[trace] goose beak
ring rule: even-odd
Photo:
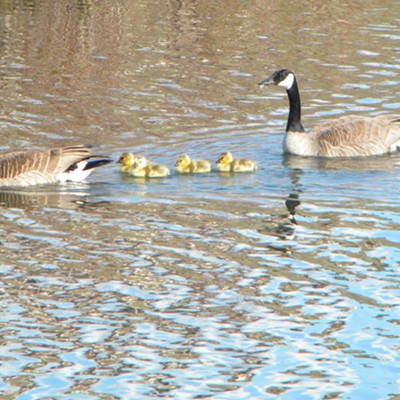
[[[265,86],[275,84],[275,82],[273,78],[273,76],[271,76],[267,78],[258,83],[258,84],[260,87],[261,88]]]

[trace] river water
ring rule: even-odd
[[[286,93],[279,87],[258,88],[257,83],[278,68],[291,68],[297,73],[303,104],[304,127],[347,113],[370,115],[399,112],[400,23],[397,0],[312,2],[222,0],[218,2],[175,0],[163,1],[21,0],[0,3],[1,150],[55,147],[78,143],[92,143],[96,152],[116,159],[128,149],[171,166],[182,152],[214,161],[223,150],[258,161],[259,170],[255,174],[183,176],[173,174],[166,180],[145,181],[121,176],[115,163],[95,171],[85,183],[0,192],[0,391],[2,399],[283,399],[400,399],[400,238],[399,155],[363,159],[325,160],[282,156],[281,142],[288,112]],[[296,224],[289,219],[285,203],[289,196],[302,202],[296,209]]]

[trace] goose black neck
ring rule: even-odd
[[[294,79],[292,86],[287,91],[288,96],[289,100],[289,113],[288,120],[286,128],[286,132],[290,131],[303,132],[305,131],[301,123],[301,107],[300,96],[296,79]]]

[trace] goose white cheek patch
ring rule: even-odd
[[[282,81],[278,83],[278,86],[280,86],[288,90],[292,87],[294,80],[294,74],[290,73],[289,73],[286,78]]]

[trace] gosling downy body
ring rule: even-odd
[[[146,158],[142,156],[137,156],[134,163],[133,167],[129,171],[130,174],[136,177],[156,178],[163,177],[170,175],[170,171],[168,167],[160,164],[154,164],[156,163],[149,164]]]
[[[77,145],[68,147],[45,150],[35,150],[0,153],[0,187],[17,186],[26,186],[57,183],[64,182],[76,182],[84,180],[96,167],[110,163],[111,160],[102,156],[95,156],[90,155],[90,147],[83,145]]]
[[[179,156],[176,162],[175,166],[178,173],[205,173],[210,172],[212,167],[210,162],[206,160],[193,160],[186,154],[182,154],[184,155]]]
[[[285,153],[303,156],[336,157],[350,157],[380,155],[397,151],[400,147],[400,115],[379,115],[374,117],[352,116],[344,116],[317,126],[306,133],[301,122],[301,107],[300,96],[296,78],[293,72],[285,69],[281,69],[275,72],[269,77],[259,83],[260,86],[273,85],[281,86],[287,91],[289,102],[289,114],[283,144],[283,149]]]
[[[221,172],[253,172],[257,170],[257,166],[255,162],[251,160],[247,159],[237,158],[233,158],[233,155],[229,152],[221,153],[217,161],[217,170]]]

